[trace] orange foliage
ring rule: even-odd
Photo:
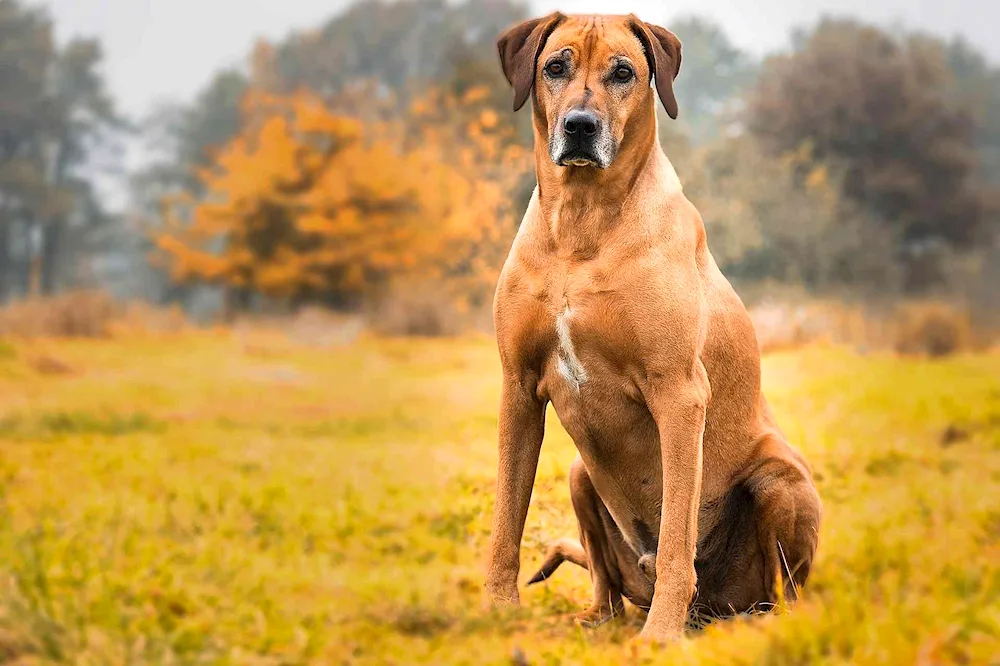
[[[483,91],[471,90],[460,99],[440,91],[430,91],[412,103],[405,119],[365,121],[334,111],[310,93],[279,97],[258,93],[247,96],[243,133],[219,151],[214,166],[200,174],[207,195],[198,201],[180,198],[165,202],[166,231],[157,237],[157,247],[176,280],[201,280],[278,298],[322,300],[342,304],[356,303],[390,282],[410,279],[439,280],[457,297],[482,301],[491,291],[516,224],[509,194],[529,165],[527,151],[512,141],[509,128],[501,126]]]

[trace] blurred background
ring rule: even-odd
[[[1000,44],[1000,4],[969,0],[690,0],[656,3],[369,0],[0,0],[0,664],[592,664],[1000,664]],[[546,584],[523,589],[520,610],[489,612],[481,596],[494,496],[500,371],[490,313],[495,282],[534,185],[530,112],[515,113],[495,52],[495,36],[516,21],[553,10],[631,12],[673,30],[683,42],[678,121],[660,115],[660,140],[707,225],[709,247],[751,310],[762,350],[762,383],[781,428],[810,462],[825,507],[819,550],[807,588],[792,609],[710,625],[674,649],[648,652],[626,645],[644,619],[631,607],[624,620],[586,633],[566,618],[587,606],[593,589],[586,571],[566,565]],[[522,574],[534,572],[550,540],[577,535],[566,475],[576,450],[551,409],[522,547]]]
[[[489,326],[490,292],[533,186],[529,113],[510,113],[511,94],[498,68],[494,40],[500,30],[551,7],[492,0],[334,4],[311,1],[216,3],[116,0],[34,2],[2,0],[0,63],[0,304],[47,298],[75,291],[175,308],[201,323],[249,315],[289,315],[309,306],[360,318],[353,326],[399,333],[438,334]],[[681,120],[661,119],[661,140],[707,223],[711,248],[727,276],[755,310],[764,338],[832,334],[907,347],[915,325],[968,343],[991,327],[997,297],[1000,189],[1000,51],[987,31],[1000,10],[967,2],[833,1],[740,3],[717,1],[630,5],[643,19],[669,26],[684,42],[684,59],[677,85]],[[564,12],[600,11],[600,3],[570,2]]]

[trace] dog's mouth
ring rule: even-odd
[[[548,151],[551,160],[555,165],[573,170],[590,168],[605,169],[609,167],[613,161],[616,150],[609,137],[601,134],[590,136],[582,136],[578,134],[568,135],[564,133],[558,133],[551,136],[549,140]]]
[[[574,151],[561,156],[557,163],[560,166],[591,167],[602,167],[595,156],[577,151]]]

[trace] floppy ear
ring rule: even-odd
[[[526,21],[510,29],[499,37],[497,44],[503,73],[514,90],[513,110],[517,111],[525,104],[534,83],[537,60],[547,39],[554,29],[566,17],[558,11],[545,17]]]
[[[661,27],[640,21],[637,17],[631,15],[631,28],[644,47],[651,74],[654,78],[658,95],[669,116],[675,120],[678,115],[678,107],[673,88],[673,82],[679,72],[681,63],[681,42],[673,33]]]

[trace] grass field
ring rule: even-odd
[[[233,664],[754,663],[1000,664],[1000,355],[957,356],[943,361],[905,360],[819,347],[770,355],[764,361],[764,379],[773,406],[788,435],[811,457],[826,510],[818,559],[803,600],[784,614],[719,623],[666,649],[636,648],[627,642],[642,624],[641,612],[589,633],[566,619],[590,600],[587,572],[566,565],[549,583],[522,591],[522,608],[498,613],[483,609],[481,590],[493,495],[498,368],[494,346],[487,338],[429,341],[364,340],[351,347],[317,350],[276,335],[205,332],[121,341],[0,342],[0,661],[11,663],[150,664],[229,663]],[[547,539],[575,535],[565,476],[575,451],[551,414],[525,537],[522,574],[537,564]]]

